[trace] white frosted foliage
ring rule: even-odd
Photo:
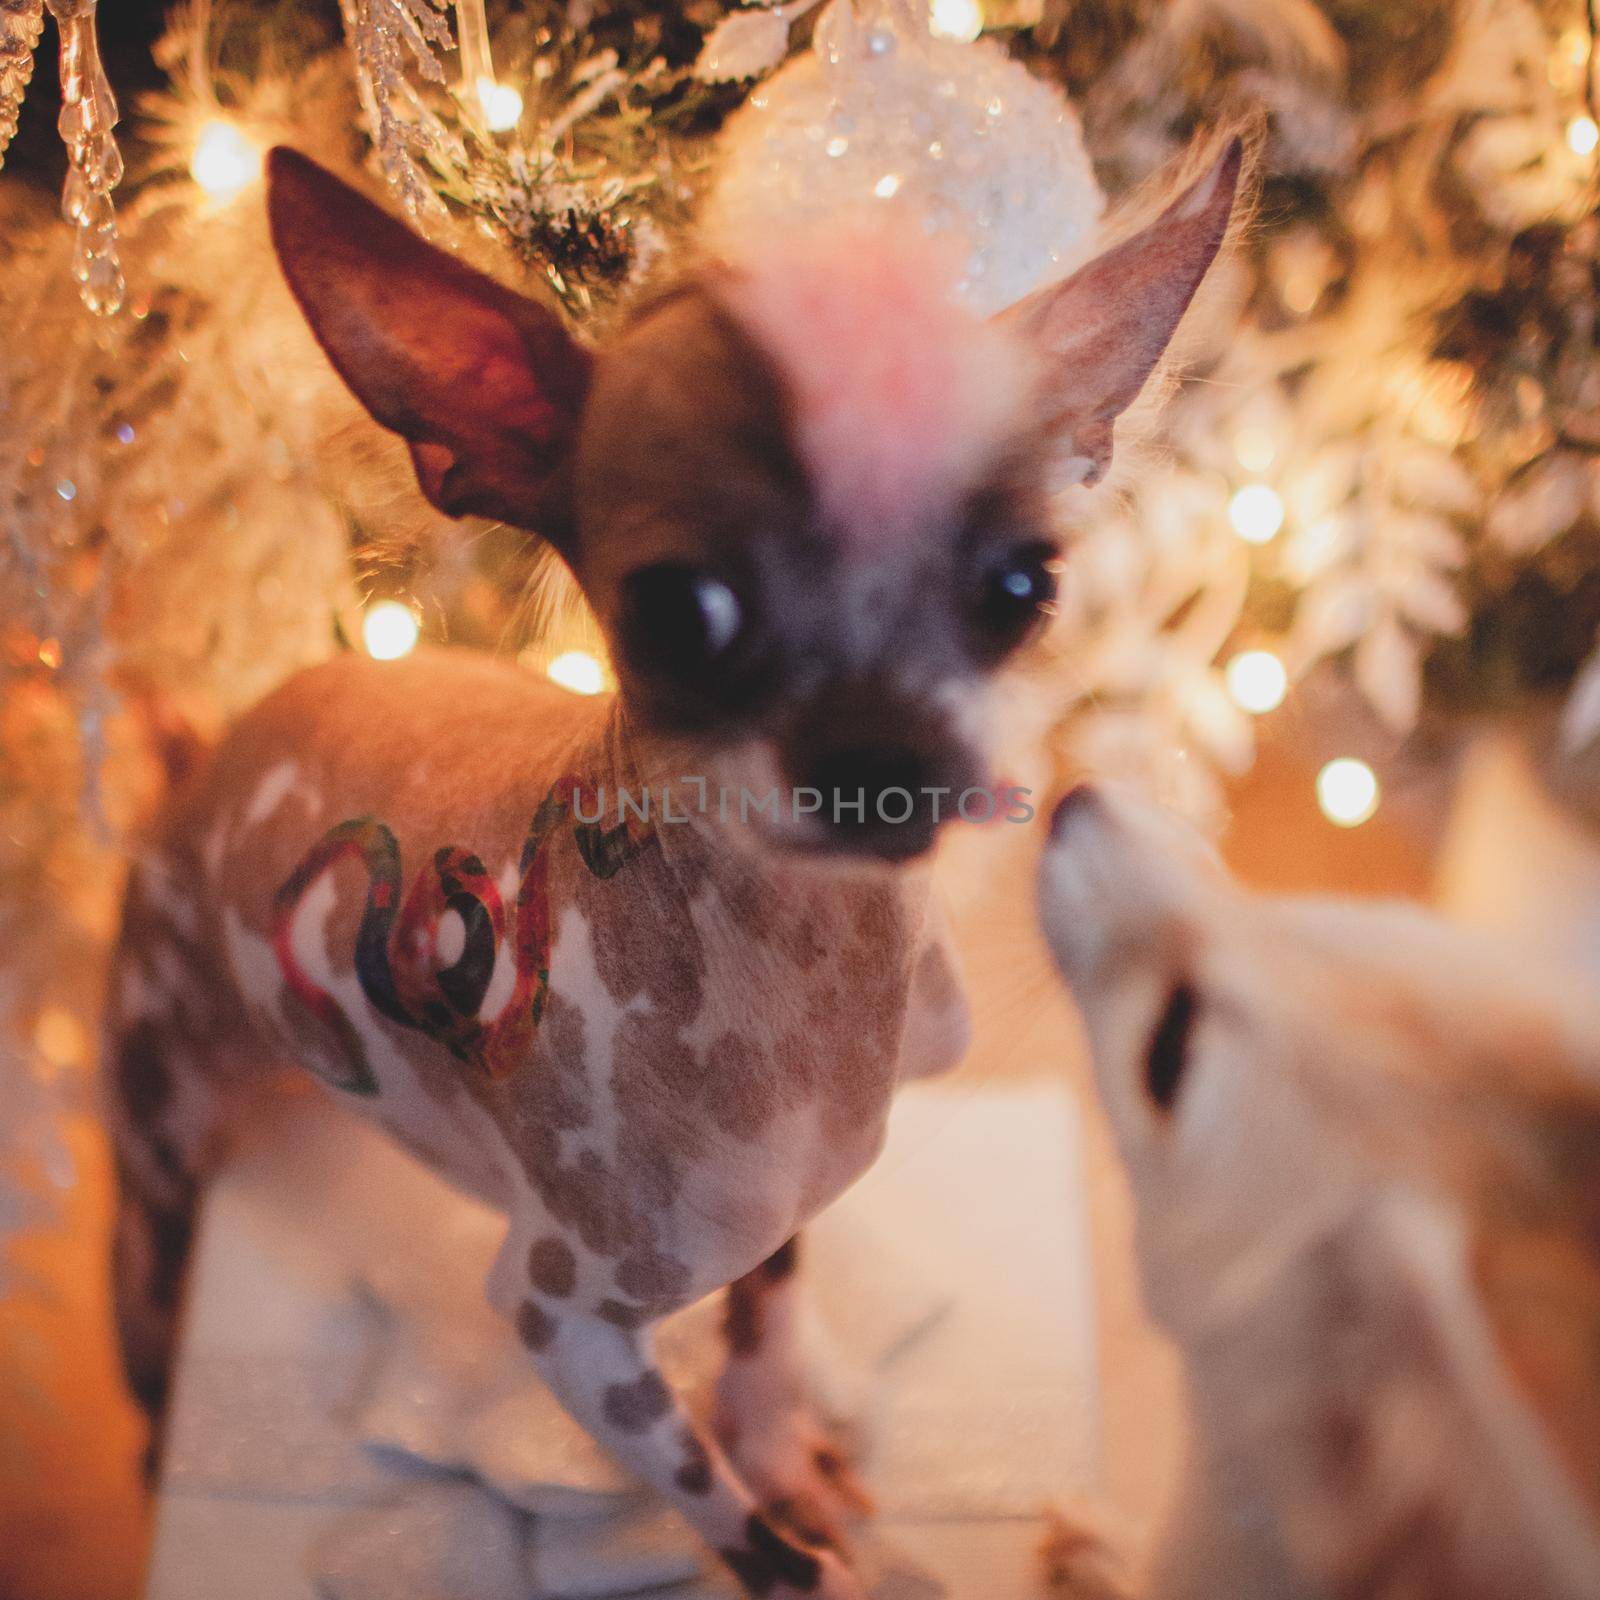
[[[961,237],[971,245],[959,291],[977,311],[991,313],[1062,273],[1084,255],[1104,206],[1072,107],[1053,89],[988,41],[968,43],[932,37],[919,14],[897,6],[857,7],[835,0],[818,20],[814,46],[757,89],[724,132],[718,176],[707,202],[703,228],[711,248],[743,253],[772,230],[825,225],[843,211],[894,204],[912,226]]]

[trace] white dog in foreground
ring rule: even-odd
[[[1097,1078],[1135,1194],[1139,1266],[1146,1302],[1183,1354],[1194,1417],[1183,1492],[1144,1589],[1155,1600],[1593,1600],[1600,1595],[1600,999],[1515,968],[1515,955],[1481,945],[1414,908],[1255,898],[1229,883],[1173,821],[1087,787],[1062,801],[1042,866],[1041,895],[1045,935],[1086,1016]]]

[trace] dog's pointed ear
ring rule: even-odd
[[[286,278],[318,341],[347,385],[377,421],[407,440],[423,492],[448,515],[478,514],[536,531],[567,551],[572,537],[571,455],[593,359],[566,331],[554,313],[437,249],[323,168],[293,150],[279,146],[268,157],[268,212],[273,243]]]
[[[1115,420],[1132,404],[1159,362],[1228,232],[1243,165],[1243,141],[1234,137],[1205,173],[1147,226],[1058,283],[1045,286],[998,315],[1042,355],[1046,423],[1076,466],[1079,482],[1092,483],[1102,476],[1110,459]]]

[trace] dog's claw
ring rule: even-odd
[[[804,1407],[783,1410],[737,1427],[724,1425],[719,1431],[732,1460],[770,1516],[797,1537],[818,1548],[846,1551],[850,1528],[873,1513],[874,1502],[845,1454]]]
[[[811,1548],[845,1553],[840,1530],[826,1509],[811,1497],[803,1496],[785,1496],[766,1502],[764,1512],[776,1525]]]

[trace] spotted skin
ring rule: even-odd
[[[710,1454],[704,1442],[693,1429],[685,1429],[681,1438],[683,1458],[674,1475],[674,1482],[684,1493],[695,1496],[704,1496],[711,1492],[714,1482],[714,1476]]]
[[[196,1195],[227,1122],[294,1061],[458,1184],[504,1210],[508,1236],[490,1288],[541,1374],[593,1436],[676,1504],[744,1577],[772,1596],[854,1594],[838,1555],[820,1551],[816,1587],[795,1585],[811,1568],[783,1553],[832,1532],[797,1482],[741,1466],[762,1434],[747,1411],[731,1448],[698,1428],[656,1370],[651,1327],[665,1315],[752,1272],[779,1292],[762,1319],[788,1320],[797,1229],[874,1157],[893,1090],[903,1077],[953,1063],[964,1043],[957,1013],[937,1049],[901,1053],[902,1024],[931,927],[916,879],[822,874],[755,856],[703,826],[582,825],[560,794],[571,777],[613,786],[630,772],[626,744],[606,705],[582,707],[515,672],[474,658],[420,654],[405,664],[344,660],[299,677],[255,711],[198,769],[128,897],[126,934],[112,982],[125,1001],[113,1022],[112,1084],[123,1164],[125,1340],[145,1397],[159,1404]],[[475,701],[491,722],[535,728],[558,707],[570,720],[452,823],[440,827],[436,786],[457,757],[457,707]],[[472,940],[462,898],[483,908],[476,966],[462,967]],[[793,1359],[781,1336],[763,1344],[764,1371]],[[405,745],[374,748],[383,723],[410,728]]]
[[[537,1302],[531,1300],[525,1302],[518,1308],[514,1319],[519,1337],[530,1351],[538,1351],[547,1347],[555,1337],[558,1327],[557,1319]]]
[[[570,1246],[558,1236],[550,1236],[536,1242],[529,1254],[529,1277],[535,1288],[554,1298],[565,1298],[572,1294],[576,1285],[577,1271],[576,1259]]]

